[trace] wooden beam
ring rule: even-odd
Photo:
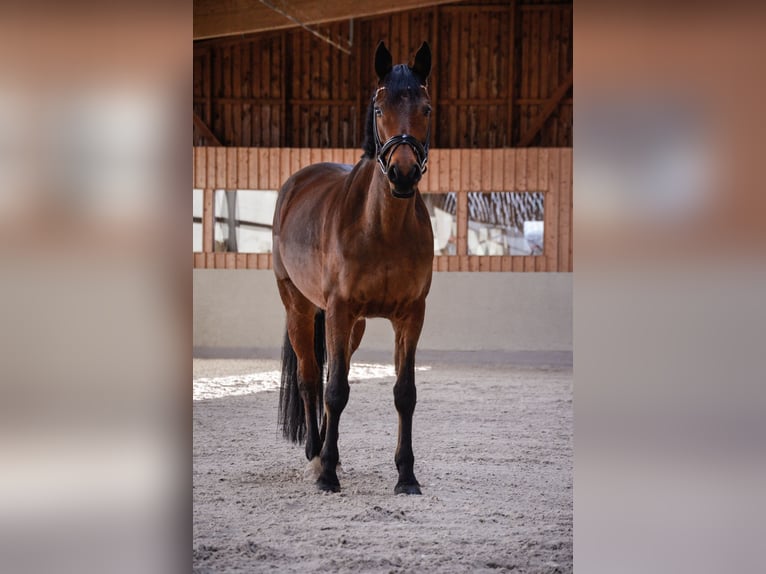
[[[547,120],[559,104],[573,84],[573,73],[571,70],[567,77],[548,100],[540,114],[534,120],[525,134],[520,138],[519,147],[525,147],[529,145]]]
[[[222,146],[222,144],[215,135],[212,131],[202,119],[198,116],[196,112],[193,112],[193,121],[195,126],[201,131],[203,136],[208,139],[210,144],[217,146]]]
[[[257,0],[193,0],[193,39],[196,40],[297,27],[295,22],[273,10]],[[305,25],[313,25],[336,21],[347,20],[432,6],[438,4],[454,2],[458,0],[399,0],[395,7],[377,0],[337,0],[330,2],[323,0],[291,0],[283,5],[285,11]]]

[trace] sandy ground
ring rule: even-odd
[[[302,448],[287,442],[277,433],[277,391],[266,391],[194,401],[193,493],[194,497],[193,554],[194,572],[352,572],[572,572],[572,474],[573,466],[572,369],[568,366],[523,366],[495,355],[492,361],[418,361],[427,369],[417,373],[418,401],[414,423],[415,471],[424,491],[422,496],[394,495],[396,423],[391,376],[352,381],[349,403],[341,420],[339,448],[343,469],[340,473],[341,494],[321,494],[303,475],[306,463]],[[194,360],[194,379],[279,370],[275,360]]]

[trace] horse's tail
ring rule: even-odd
[[[298,385],[298,363],[297,358],[286,329],[282,351],[282,367],[279,406],[279,423],[281,424],[284,437],[295,443],[303,443],[306,431],[306,422],[303,402]],[[316,360],[319,367],[319,382],[317,392],[317,415],[321,418],[323,410],[323,390],[324,366],[326,357],[325,338],[325,312],[320,310],[315,314],[314,331],[314,348]]]

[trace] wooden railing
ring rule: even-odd
[[[457,255],[435,255],[434,271],[549,271],[568,272],[572,270],[572,148],[514,148],[510,149],[432,149],[429,158],[429,167],[420,185],[421,193],[457,193]],[[362,151],[355,149],[266,148],[194,147],[193,152],[193,188],[203,189],[203,251],[192,254],[194,268],[255,269],[271,269],[271,253],[215,253],[213,237],[214,217],[213,196],[216,189],[277,190],[292,173],[309,164],[324,161],[354,163],[359,160]],[[468,254],[468,192],[544,192],[544,223],[543,254],[522,256],[481,256]]]

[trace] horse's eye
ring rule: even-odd
[[[423,112],[426,117],[429,117],[431,114],[432,108],[429,106],[428,106],[424,108]]]
[[[375,107],[374,110],[375,114],[377,117],[381,117],[382,115],[382,111],[379,107]]]

